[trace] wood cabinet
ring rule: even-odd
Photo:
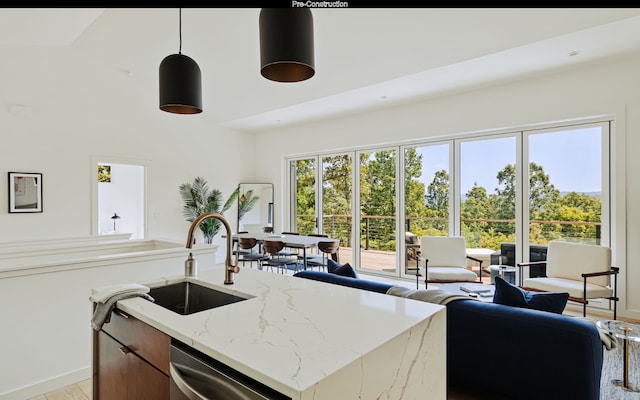
[[[112,315],[110,323],[105,324],[100,332],[94,332],[93,389],[95,400],[136,400],[140,399],[159,400],[169,400],[169,358],[170,340],[169,336],[139,320],[116,309]]]

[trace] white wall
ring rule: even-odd
[[[184,262],[190,250],[177,248],[169,252],[147,251],[147,255],[134,258],[121,257],[111,258],[87,255],[77,258],[73,268],[29,275],[0,277],[0,314],[3,319],[1,331],[0,352],[2,356],[0,363],[0,400],[23,400],[91,377],[92,343],[92,331],[90,322],[93,314],[92,304],[89,299],[92,293],[91,289],[103,286],[136,282],[144,284],[157,281],[163,277],[174,277],[184,273]],[[200,272],[214,268],[212,260],[217,248],[201,246],[194,252]],[[51,261],[51,269],[59,268],[56,261]],[[34,260],[33,266],[42,262]],[[95,246],[93,251],[100,252]]]
[[[166,113],[159,110],[157,96],[145,97],[141,93],[156,93],[156,90],[140,90],[140,82],[118,70],[98,64],[65,47],[3,47],[4,62],[0,63],[0,127],[2,142],[0,146],[0,242],[39,239],[75,237],[91,234],[91,189],[92,157],[101,156],[115,158],[148,160],[147,180],[148,190],[148,237],[185,240],[189,226],[182,215],[182,202],[178,190],[180,184],[191,181],[196,176],[203,176],[212,188],[219,188],[226,199],[241,181],[253,181],[255,153],[254,135],[218,127],[206,122],[207,103],[203,114],[186,116]],[[7,175],[8,171],[43,172],[43,213],[8,214]],[[27,105],[27,112],[14,113],[9,110],[13,104]],[[236,211],[234,207],[226,214],[234,227]],[[222,245],[217,257],[222,263],[225,251]],[[214,244],[225,244],[218,234]],[[236,154],[242,154],[242,162],[236,162]]]
[[[286,223],[282,207],[285,203],[284,184],[285,166],[283,160],[284,156],[351,148],[359,146],[458,134],[479,131],[513,127],[521,128],[528,125],[605,115],[611,115],[616,119],[615,150],[612,160],[614,189],[618,195],[613,206],[616,212],[613,238],[615,263],[622,268],[619,287],[622,298],[618,309],[620,315],[640,319],[640,291],[629,290],[640,285],[640,248],[637,244],[640,234],[640,208],[626,206],[640,203],[640,183],[636,178],[640,170],[640,158],[636,155],[640,150],[640,92],[639,87],[640,55],[560,72],[549,76],[539,77],[462,94],[400,106],[389,109],[338,118],[332,120],[282,128],[257,135],[256,146],[280,163],[266,163],[261,166],[257,179],[275,182],[276,227]]]
[[[88,236],[92,233],[92,174],[97,167],[91,160],[98,156],[113,159],[142,159],[147,163],[148,237],[173,239],[185,242],[189,226],[182,215],[182,201],[177,188],[199,175],[208,180],[210,187],[220,189],[226,199],[241,181],[254,181],[254,135],[212,126],[201,117],[170,114],[158,110],[158,98],[142,96],[155,90],[141,91],[135,78],[89,60],[66,47],[3,47],[3,61],[0,65],[0,185],[0,243]],[[2,315],[1,337],[14,348],[24,350],[22,357],[9,353],[0,362],[0,370],[5,377],[0,380],[0,393],[13,391],[24,385],[35,385],[78,380],[77,370],[86,379],[90,358],[90,313],[88,295],[92,287],[112,283],[117,275],[118,281],[137,281],[143,277],[135,269],[123,268],[117,271],[105,268],[88,273],[66,273],[35,275],[22,279],[0,279],[0,302],[10,308],[18,302],[22,307]],[[43,213],[8,214],[8,171],[43,173]],[[51,357],[51,341],[66,335],[77,339],[75,348]],[[146,271],[144,278],[171,270],[182,273],[182,258],[175,267],[164,266]],[[218,235],[213,242],[221,246],[214,256],[217,263],[223,262],[226,252],[223,239]],[[51,312],[49,299],[58,298],[70,301]],[[232,208],[227,216],[235,227],[236,210]],[[10,112],[14,104],[23,105],[20,112]],[[84,319],[86,329],[79,332],[76,328]],[[236,154],[242,154],[242,162],[236,162]],[[25,331],[23,321],[28,321],[30,328]],[[26,307],[31,307],[29,315],[23,313]],[[11,368],[18,376],[6,374]],[[125,218],[125,211],[115,210]],[[16,292],[25,299],[17,299]]]

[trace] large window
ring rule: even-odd
[[[292,211],[290,228],[283,230],[288,231],[295,231],[305,235],[316,232],[317,221],[316,202],[317,204],[316,194],[318,190],[316,186],[317,167],[317,162],[316,158],[310,158],[290,161],[291,193],[291,198],[290,202]]]
[[[602,197],[608,193],[604,190],[603,180],[608,181],[608,169],[602,166],[608,164],[608,159],[603,160],[603,143],[607,142],[606,127],[599,124],[580,127],[531,132],[528,136],[529,148],[529,185],[528,189],[529,211],[529,243],[534,244],[545,244],[550,240],[557,239],[594,244],[601,244],[603,237],[602,226],[603,218]],[[605,244],[609,240],[605,236]]]
[[[415,147],[411,146],[404,149],[404,204],[405,226],[404,238],[405,274],[411,274],[410,268],[415,268],[418,262],[419,238],[424,235],[439,236],[448,236],[450,228],[450,198],[452,191],[450,187],[450,158],[451,147],[449,143]]]
[[[352,249],[353,213],[352,209],[353,195],[352,187],[353,171],[353,162],[351,154],[339,154],[326,156],[289,160],[291,189],[290,195],[291,213],[290,217],[291,225],[283,231],[293,231],[304,235],[315,234],[321,234],[340,239],[341,248],[337,257],[350,261],[352,257]]]
[[[502,242],[516,242],[515,232],[516,202],[516,137],[512,135],[505,137],[464,141],[460,143],[459,183],[460,217],[460,233],[465,237],[468,248],[497,250]]]
[[[360,268],[372,270],[382,273],[390,273],[397,274],[396,258],[388,255],[395,255],[396,249],[396,225],[397,203],[396,197],[397,175],[397,149],[386,149],[381,151],[359,153],[359,208],[358,229],[360,236],[359,244]]]
[[[322,212],[319,218],[320,224],[318,228],[320,234],[324,234],[330,237],[340,239],[342,249],[351,249],[352,245],[351,239],[352,235],[352,199],[353,195],[352,186],[353,173],[352,164],[352,156],[349,154],[326,156],[322,158]],[[351,255],[345,251],[338,256],[349,260],[351,259]]]
[[[529,260],[531,248],[544,248],[550,240],[557,239],[609,245],[610,230],[609,201],[609,121],[550,128],[458,137],[451,139],[399,145],[380,149],[365,149],[333,155],[321,155],[305,160],[292,160],[292,189],[291,220],[302,234],[303,220],[321,232],[341,238],[341,262],[349,262],[360,270],[402,276],[415,274],[408,267],[415,267],[419,236],[428,235],[460,235],[466,238],[469,252],[482,259],[486,270],[503,247],[510,251],[509,264]]]

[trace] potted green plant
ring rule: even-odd
[[[216,189],[209,190],[207,181],[201,177],[196,177],[192,183],[184,183],[179,186],[179,191],[184,203],[183,208],[183,215],[187,221],[192,222],[199,216],[205,213],[214,212],[222,215],[228,210],[238,197],[239,191],[239,187],[232,193],[221,208],[222,194],[220,190]],[[211,244],[215,235],[219,232],[221,225],[220,221],[210,218],[201,222],[198,227],[202,233],[205,243]]]

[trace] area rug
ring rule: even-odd
[[[610,350],[603,349],[603,366],[601,382],[601,400],[640,400],[640,392],[631,392],[623,389],[622,387],[612,383],[612,380],[623,380],[623,342],[619,338],[617,348]],[[640,342],[629,341],[629,382],[634,386],[640,386]]]

